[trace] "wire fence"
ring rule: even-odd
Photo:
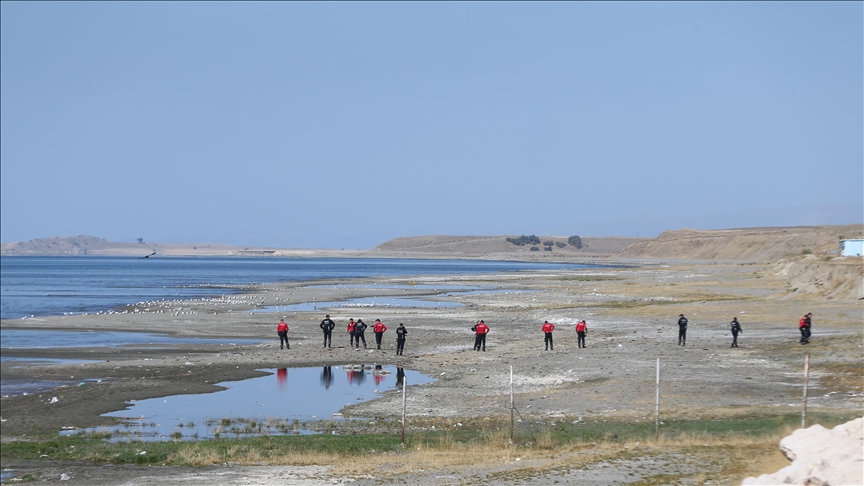
[[[806,358],[802,380],[802,394],[800,422],[797,413],[764,414],[723,418],[698,418],[682,417],[664,409],[662,405],[664,383],[661,379],[661,361],[657,359],[653,382],[654,403],[649,405],[645,401],[628,409],[627,416],[599,415],[588,419],[584,406],[574,402],[571,410],[540,417],[528,412],[530,405],[525,398],[519,398],[528,385],[515,380],[512,365],[510,370],[509,423],[504,418],[493,422],[497,430],[504,432],[509,424],[509,441],[513,444],[521,446],[550,446],[555,444],[573,442],[628,442],[683,438],[719,438],[733,436],[760,436],[774,433],[779,429],[799,426],[803,429],[809,422],[806,408],[809,379],[809,354]],[[420,419],[409,417],[411,412],[407,409],[406,390],[403,382],[402,397],[402,442],[407,429],[409,434],[426,433],[436,428],[423,427]],[[833,425],[843,418],[821,414],[811,415],[810,422]],[[583,384],[584,394],[590,395],[591,384]],[[495,404],[501,404],[498,397]],[[643,393],[646,387],[640,386]]]

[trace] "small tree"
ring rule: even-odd
[[[544,242],[543,241],[543,245],[549,247],[553,246],[554,245],[554,241],[549,240]]]
[[[142,237],[138,237],[136,241],[140,244],[143,244],[144,240]]]
[[[530,251],[539,251],[539,247],[535,246],[531,246],[533,247],[530,247]]]
[[[576,247],[577,249],[581,249],[583,246],[582,241],[580,237],[576,235],[575,235],[568,237],[568,243],[572,246]]]
[[[554,244],[559,248],[563,248],[567,246],[568,245],[564,243],[559,241]]]
[[[529,236],[522,235],[517,238],[511,238],[509,237],[505,240],[517,246],[522,246],[526,244],[539,245],[540,241],[538,237],[533,234]]]

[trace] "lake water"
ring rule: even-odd
[[[180,395],[136,401],[130,404],[129,409],[110,413],[104,415],[124,418],[122,425],[86,430],[82,432],[110,432],[113,440],[194,440],[218,437],[222,438],[266,434],[274,435],[307,434],[325,431],[335,421],[343,421],[338,412],[342,407],[378,397],[387,390],[401,389],[403,380],[408,386],[429,383],[434,379],[417,372],[391,366],[376,366],[344,365],[309,368],[283,368],[262,370],[273,374],[263,377],[217,384],[228,389],[212,393]],[[394,409],[392,415],[398,416],[401,409]],[[63,434],[79,433],[83,431],[67,431]]]
[[[0,261],[0,318],[5,319],[78,313],[104,312],[139,302],[166,299],[198,298],[239,292],[242,285],[282,282],[294,282],[371,277],[398,277],[432,275],[473,274],[602,267],[583,264],[567,264],[500,261],[384,259],[275,258],[255,257],[153,257],[145,259],[124,257],[74,256],[1,256]]]
[[[215,344],[230,345],[258,343],[262,341],[255,339],[174,337],[169,335],[138,332],[98,331],[69,331],[14,329],[0,329],[0,340],[3,348],[14,349],[43,349],[133,346],[155,348],[178,344]]]

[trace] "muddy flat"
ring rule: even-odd
[[[808,411],[860,415],[864,406],[862,351],[864,308],[861,300],[790,297],[787,280],[771,264],[632,263],[608,268],[521,272],[514,274],[428,276],[262,285],[247,290],[247,302],[261,298],[286,305],[394,295],[460,303],[460,307],[343,307],[305,311],[258,310],[238,304],[229,311],[213,301],[173,302],[183,313],[142,305],[138,312],[120,315],[59,316],[2,321],[2,330],[89,331],[128,331],[229,340],[207,343],[182,342],[160,346],[138,345],[17,349],[3,348],[2,380],[62,382],[65,387],[2,398],[2,442],[25,440],[30,435],[112,424],[114,419],[101,414],[124,409],[130,401],[181,394],[217,392],[216,383],[262,376],[262,369],[358,364],[400,366],[436,378],[432,383],[410,387],[407,399],[409,426],[421,431],[429,423],[455,423],[463,419],[510,416],[511,366],[516,409],[527,419],[650,421],[654,419],[656,366],[660,362],[662,417],[721,418],[744,413],[801,413],[804,355],[811,354]],[[694,481],[711,470],[669,453],[623,451],[619,448],[585,462],[578,451],[520,456],[520,450],[492,459],[485,465],[399,473],[382,466],[351,474],[331,463],[314,466],[228,465],[207,468],[139,467],[106,467],[74,463],[42,463],[3,459],[3,466],[47,480],[58,480],[63,472],[83,484],[150,484],[196,480],[226,484],[375,484],[408,482],[415,484],[519,483],[529,477],[532,483],[638,484],[657,470]],[[388,327],[381,350],[349,347],[345,326],[348,318],[381,319]],[[395,419],[401,414],[401,394],[392,392],[341,409],[345,416]],[[482,318],[490,327],[485,351],[474,351],[472,326]],[[336,323],[332,348],[323,348],[319,323],[328,312]],[[811,344],[799,344],[798,319],[807,312],[814,313]],[[275,328],[282,316],[290,325],[291,350],[280,350]],[[746,470],[720,474],[721,484],[764,472],[758,460]],[[400,322],[409,330],[404,356],[395,355],[395,330]],[[541,327],[545,320],[555,324],[554,349],[546,351]],[[442,295],[434,286],[471,286],[490,290]],[[588,324],[585,348],[578,348],[574,326],[582,319]],[[689,319],[685,346],[678,345],[678,314]],[[733,349],[729,323],[736,316],[744,329]],[[71,360],[58,362],[32,362],[39,358]],[[371,346],[374,336],[370,328],[365,335]]]

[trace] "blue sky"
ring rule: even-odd
[[[864,223],[864,9],[861,2],[453,3],[3,2],[0,65],[0,228],[4,242],[51,236],[90,235],[117,241],[220,243],[287,247],[368,248],[394,237],[430,234],[655,235],[667,229]]]

